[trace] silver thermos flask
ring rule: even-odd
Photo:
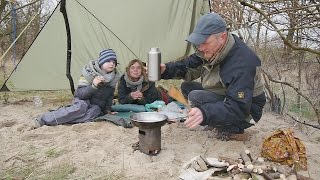
[[[148,53],[148,80],[151,81],[157,81],[161,79],[160,67],[161,61],[161,53],[158,47],[152,47]]]

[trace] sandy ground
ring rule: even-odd
[[[178,179],[182,165],[197,155],[203,155],[209,157],[215,157],[224,156],[237,159],[240,151],[247,149],[251,151],[254,157],[259,157],[263,138],[269,136],[273,130],[280,128],[293,128],[296,137],[300,138],[306,146],[308,162],[308,171],[302,171],[301,174],[316,179],[320,178],[320,135],[319,130],[299,126],[289,119],[266,112],[260,122],[255,126],[247,130],[250,135],[249,140],[243,142],[233,141],[227,142],[208,137],[210,131],[195,130],[191,131],[187,129],[180,123],[167,124],[162,127],[162,151],[156,156],[149,156],[133,150],[132,145],[138,141],[138,128],[125,129],[108,122],[94,122],[72,125],[46,126],[36,129],[31,129],[32,119],[49,109],[59,105],[46,102],[41,108],[36,108],[32,102],[27,101],[8,105],[0,104],[0,179],[126,179],[138,180],[145,179]]]

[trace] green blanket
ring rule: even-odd
[[[130,117],[133,112],[119,112],[118,114],[112,115],[108,114],[98,117],[92,121],[96,121],[103,120],[111,122],[119,126],[123,126],[125,128],[131,128],[133,127],[131,123]]]
[[[117,105],[114,105],[111,107],[112,111],[119,112],[145,112],[146,110],[145,106],[144,105],[130,104],[121,104]]]

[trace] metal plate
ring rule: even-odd
[[[165,121],[169,118],[164,114],[161,114],[157,112],[142,112],[140,113],[136,113],[130,116],[130,119],[133,121],[147,123],[154,123],[164,121]]]
[[[131,121],[133,125],[143,129],[146,128],[146,129],[160,127],[164,125],[167,121],[168,117],[166,115],[155,112],[143,112],[139,113],[136,113],[130,116]]]

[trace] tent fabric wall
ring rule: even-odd
[[[208,12],[208,1],[188,0],[142,0],[138,1],[124,0],[67,0],[66,5],[71,32],[72,44],[72,49],[71,72],[76,86],[79,77],[81,69],[88,61],[97,59],[100,51],[105,48],[110,48],[114,49],[118,56],[118,60],[119,64],[118,68],[122,73],[129,60],[137,58],[147,63],[147,53],[151,47],[159,47],[162,53],[162,62],[168,62],[192,53],[192,50],[185,40],[192,30],[196,20],[203,14]],[[63,16],[57,7],[53,14],[19,64],[16,70],[10,77],[6,84],[10,91],[41,90],[55,90],[70,89],[68,80],[66,77],[66,31]]]

